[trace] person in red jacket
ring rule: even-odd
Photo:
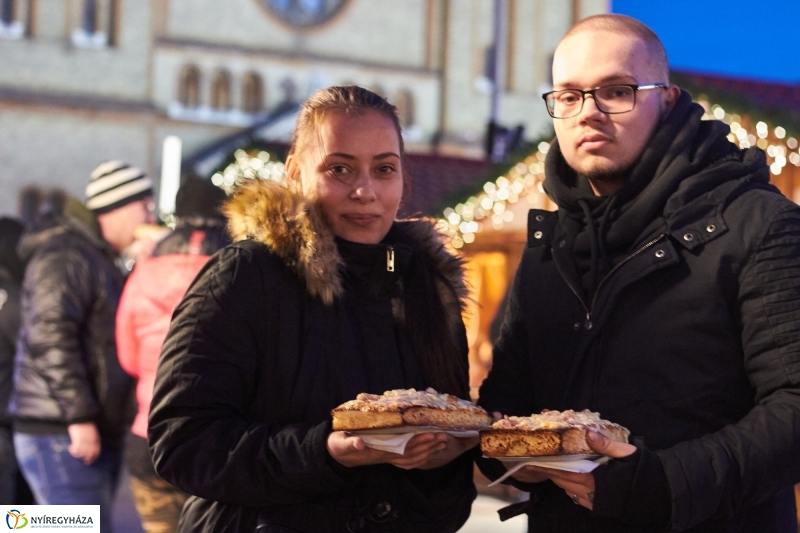
[[[223,216],[218,209],[227,196],[223,190],[200,178],[192,177],[184,182],[177,194],[175,215],[179,218],[175,230],[158,244],[150,258],[137,263],[123,290],[117,315],[117,350],[120,364],[127,373],[138,379],[137,390],[138,411],[132,427],[126,452],[126,463],[131,475],[131,487],[145,533],[175,531],[186,494],[164,481],[155,473],[147,448],[147,422],[161,347],[168,331],[173,311],[198,273],[214,252],[230,243]]]

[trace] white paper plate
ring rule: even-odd
[[[494,486],[503,481],[520,469],[528,465],[535,465],[548,468],[573,472],[586,473],[593,471],[596,467],[603,463],[607,462],[609,458],[601,455],[593,454],[577,454],[573,455],[551,456],[498,458],[501,462],[508,463],[508,469],[505,474],[488,485],[490,487]]]

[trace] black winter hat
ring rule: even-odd
[[[193,176],[189,176],[184,182],[179,189],[176,196],[175,216],[179,218],[189,216],[198,216],[208,218],[216,218],[223,219],[224,215],[220,211],[221,206],[227,198],[225,191],[208,180]]]

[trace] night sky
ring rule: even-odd
[[[800,0],[611,0],[611,12],[624,14],[637,18],[653,29],[665,44],[671,69],[784,83],[800,84]]]

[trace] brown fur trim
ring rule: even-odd
[[[223,212],[227,216],[229,231],[234,240],[252,239],[265,245],[288,265],[305,283],[310,296],[319,296],[328,305],[343,292],[339,270],[342,262],[332,234],[317,205],[291,190],[283,184],[266,180],[249,180],[234,189],[233,194],[224,207]],[[420,218],[397,221],[399,230],[418,246],[420,252],[431,257],[436,268],[455,290],[457,303],[449,290],[440,290],[442,301],[446,309],[460,310],[465,304],[468,293],[463,274],[463,261],[449,252],[445,246],[445,237],[437,231],[433,219]]]
[[[342,261],[335,244],[333,237],[318,208],[282,184],[267,180],[253,180],[240,184],[222,210],[228,219],[229,232],[235,241],[250,239],[263,244],[286,263],[305,283],[309,294],[320,297],[329,306],[335,297],[342,293],[342,284],[338,271]]]

